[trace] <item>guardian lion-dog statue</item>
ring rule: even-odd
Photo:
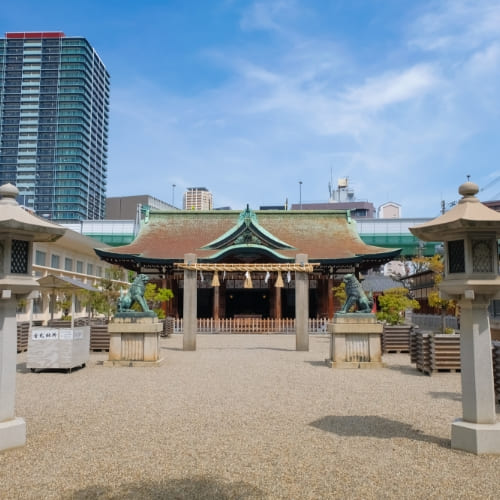
[[[131,311],[131,306],[135,303],[139,304],[143,312],[151,312],[144,298],[145,287],[150,278],[143,274],[139,274],[134,280],[129,290],[118,298],[117,306],[119,312],[126,312]]]
[[[349,312],[352,307],[356,305],[357,309],[353,312],[358,313],[371,313],[373,306],[373,297],[368,297],[362,288],[361,285],[357,279],[353,274],[346,274],[343,280],[346,286],[345,288],[347,296],[346,302],[338,313],[344,314]]]

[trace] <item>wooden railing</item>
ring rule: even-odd
[[[237,334],[241,333],[262,334],[274,334],[278,333],[291,334],[295,333],[295,319],[253,318],[227,318],[223,319],[203,318],[198,318],[198,333],[217,333],[228,334],[233,333]],[[326,333],[328,319],[308,319],[308,329],[309,333]],[[175,318],[173,331],[178,334],[183,332],[183,318]]]

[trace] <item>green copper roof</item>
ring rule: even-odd
[[[260,247],[267,249],[273,248],[276,249],[294,249],[294,247],[280,240],[260,225],[258,222],[256,213],[250,209],[248,205],[246,209],[240,213],[237,223],[230,229],[218,238],[201,248],[211,250],[225,248],[231,245],[251,245],[254,247]],[[285,258],[283,255],[278,258]]]

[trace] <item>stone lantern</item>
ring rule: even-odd
[[[26,442],[26,427],[23,419],[15,416],[15,389],[17,346],[16,304],[20,298],[32,298],[39,285],[32,275],[32,247],[34,241],[54,241],[64,234],[65,228],[31,214],[19,206],[16,200],[19,190],[9,183],[0,187],[0,450],[21,446]]]
[[[444,276],[439,288],[442,296],[456,301],[460,307],[461,368],[463,417],[452,424],[451,447],[479,454],[484,453],[500,454],[500,424],[496,419],[491,339],[488,308],[490,300],[500,298],[500,283],[497,241],[500,236],[500,214],[482,204],[475,196],[479,190],[476,184],[468,181],[459,187],[459,192],[462,196],[457,205],[436,219],[409,229],[413,234],[424,241],[444,241]]]

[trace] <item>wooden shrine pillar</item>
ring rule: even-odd
[[[275,315],[273,316],[277,319],[281,319],[282,317],[282,287],[278,286],[274,286],[274,309]],[[274,284],[275,285],[276,284],[276,280],[275,279]]]
[[[220,285],[218,285],[213,287],[213,318],[214,320],[218,320],[220,316]]]

